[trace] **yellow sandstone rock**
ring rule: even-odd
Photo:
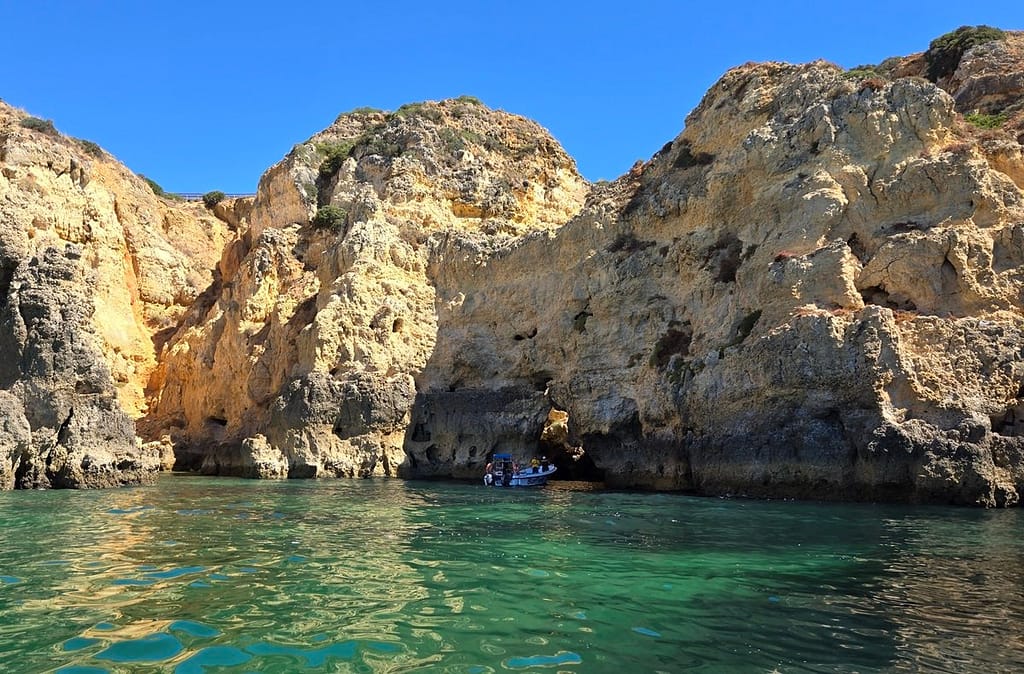
[[[76,247],[48,267],[58,277],[79,255],[91,274],[96,340],[125,409],[136,415],[150,457],[173,445],[177,467],[264,478],[387,475],[477,478],[494,451],[532,457],[542,442],[563,474],[624,486],[757,496],[949,502],[990,506],[1018,504],[1024,485],[1024,198],[1022,179],[1024,37],[1013,32],[967,51],[930,83],[934,52],[887,61],[863,75],[824,62],[747,64],[728,71],[688,116],[683,133],[614,182],[589,186],[554,139],[535,123],[464,98],[344,114],[264,173],[255,201],[205,207],[156,199],[142,181],[105,157],[89,159],[70,140],[18,129],[5,146],[0,208],[11,226],[3,259],[29,260],[58,244]],[[34,441],[38,425],[20,411],[18,397],[0,389],[10,420],[0,428],[0,446],[21,448]],[[14,481],[16,470],[0,471],[0,486]],[[8,131],[21,114],[4,107]]]

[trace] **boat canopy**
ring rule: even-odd
[[[496,461],[500,461],[504,460],[511,461],[513,455],[505,453],[497,453],[499,454],[494,454],[493,459]]]

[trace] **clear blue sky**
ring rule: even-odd
[[[492,107],[528,116],[552,131],[590,180],[619,177],[636,159],[646,159],[682,130],[685,116],[727,68],[749,61],[779,60],[800,63],[821,57],[847,67],[925,50],[932,38],[968,23],[1024,30],[1024,2],[1012,0],[919,3],[866,0],[854,3],[768,2],[562,2],[555,0],[424,2],[191,2],[7,0],[0,3],[3,55],[0,61],[0,98],[36,116],[52,119],[61,132],[97,142],[136,172],[144,173],[172,192],[254,192],[260,174],[296,144],[331,123],[338,113],[363,105],[393,110],[404,103],[470,94]]]

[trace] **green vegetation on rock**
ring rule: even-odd
[[[1000,127],[1008,120],[1008,115],[1004,113],[996,114],[991,114],[973,113],[964,115],[964,120],[976,127],[983,129],[995,129]]]
[[[394,114],[400,116],[420,116],[435,122],[440,122],[443,118],[443,114],[437,106],[426,102],[411,103],[400,106]]]
[[[317,145],[317,150],[326,157],[321,164],[319,170],[319,177],[320,181],[326,181],[336,173],[341,167],[345,160],[349,157],[354,146],[357,144],[358,140],[354,139],[328,143],[321,143]]]
[[[86,153],[97,158],[101,158],[104,156],[104,152],[100,146],[96,143],[88,140],[75,138],[74,140],[81,146]]]
[[[167,197],[169,196],[161,186],[155,181],[151,179],[143,174],[138,174],[148,185],[155,195],[159,197]]]
[[[209,209],[211,209],[226,198],[226,193],[216,190],[205,193],[202,197],[202,200],[205,206]]]
[[[57,132],[52,121],[34,117],[26,117],[19,122],[21,127],[40,132],[49,135],[57,135]]]
[[[325,205],[318,209],[311,222],[314,227],[318,229],[324,229],[335,232],[339,231],[345,226],[348,215],[346,211],[339,207],[331,205]]]
[[[885,77],[884,73],[880,72],[877,66],[869,64],[859,65],[846,71],[843,75],[844,79],[861,80]]]
[[[992,41],[1005,39],[1006,33],[1000,29],[984,25],[977,26],[962,26],[954,31],[945,34],[933,40],[924,55],[927,65],[927,77],[930,81],[935,82],[954,73],[965,53],[975,46]]]

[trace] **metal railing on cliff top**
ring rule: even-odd
[[[201,201],[205,193],[167,193],[171,196],[179,198],[186,201]],[[255,197],[256,193],[227,193],[223,196],[226,198],[236,198]]]

